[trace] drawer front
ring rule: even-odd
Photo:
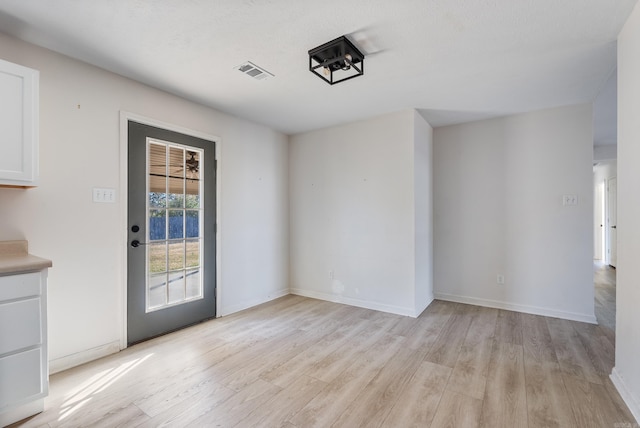
[[[28,300],[16,301],[9,303],[0,304],[0,355],[31,346],[42,344],[41,319],[41,298],[33,298]]]
[[[0,411],[7,405],[19,402],[30,397],[36,396],[45,392],[43,383],[44,375],[42,371],[42,350],[39,348],[28,351],[0,358],[0,387]]]
[[[36,296],[41,294],[41,272],[33,272],[31,273],[12,275],[0,276],[0,301],[22,298],[32,296]]]

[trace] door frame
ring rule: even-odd
[[[120,201],[120,216],[119,221],[121,233],[121,239],[120,254],[122,270],[120,274],[121,282],[118,288],[120,295],[119,299],[121,306],[119,307],[122,323],[121,327],[120,350],[127,348],[127,281],[128,265],[127,256],[128,234],[128,221],[127,217],[128,209],[128,122],[133,121],[143,124],[215,142],[215,158],[217,162],[216,171],[216,225],[215,229],[216,249],[216,318],[220,313],[220,304],[223,292],[222,282],[221,257],[222,250],[221,243],[222,218],[221,213],[221,188],[222,164],[221,159],[222,139],[216,136],[129,112],[121,110],[120,115]]]
[[[594,259],[604,263],[606,258],[606,246],[605,242],[606,222],[606,215],[605,211],[606,207],[605,200],[606,178],[595,184],[594,195]]]
[[[617,187],[617,174],[616,176],[607,178],[606,180],[605,191],[606,194],[605,199],[606,232],[605,239],[606,244],[605,255],[605,263],[609,266],[617,267],[615,265],[611,265],[611,255],[613,246],[611,240],[611,235],[612,235],[610,222],[611,212],[611,207],[610,200],[611,196],[610,187],[611,180],[616,180],[616,191],[615,195],[616,207],[616,240],[615,244],[616,258],[615,264],[617,265],[617,234]]]

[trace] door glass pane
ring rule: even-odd
[[[184,210],[169,210],[169,239],[177,239],[184,238]]]
[[[187,151],[186,162],[186,170],[185,174],[186,178],[185,189],[186,198],[185,205],[186,208],[196,209],[200,207],[200,169],[201,165],[199,152]]]
[[[169,152],[169,171],[171,177],[184,178],[184,174],[185,166],[184,162],[185,150],[179,147],[170,147]]]
[[[149,147],[149,206],[153,208],[157,207],[162,208],[166,207],[166,176],[167,162],[166,158],[167,154],[167,147],[164,145],[151,143]]]
[[[186,268],[194,267],[198,267],[200,264],[200,240],[187,240],[186,243]]]
[[[184,269],[185,253],[185,243],[182,239],[178,242],[171,242],[168,244],[169,258],[169,270],[174,271],[172,270]]]
[[[185,207],[188,208],[196,208],[196,209],[200,207],[199,195],[197,194],[191,194],[187,193],[186,196]],[[187,180],[186,185],[186,190],[187,192],[200,190],[198,189],[193,189],[192,187],[192,183],[194,183],[190,180]]]
[[[191,299],[202,296],[202,291],[199,285],[201,281],[200,269],[186,270],[186,299]]]
[[[182,270],[177,272],[173,272],[169,274],[168,304],[179,302],[185,300],[185,271]]]
[[[199,237],[199,210],[186,210],[186,220],[185,224],[186,228],[186,238],[195,238]]]
[[[202,201],[203,190],[202,179],[202,150],[168,142],[148,139],[148,191],[147,208],[148,212],[147,279],[147,311],[155,310],[203,297],[201,262],[203,244],[202,235],[202,220],[203,216]]]
[[[162,240],[166,239],[166,210],[149,210],[149,240]]]
[[[149,277],[148,298],[148,305],[149,309],[160,307],[166,305],[166,294],[167,276],[166,272],[161,274],[152,275]]]
[[[178,178],[171,177],[169,180],[169,192],[167,204],[169,208],[184,208],[184,186],[185,180],[182,178]]]
[[[163,241],[159,243],[150,243],[148,247],[149,247],[149,272],[152,274],[159,273],[167,271],[167,246],[166,241]]]

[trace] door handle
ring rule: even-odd
[[[140,241],[136,239],[132,241],[130,245],[134,248],[136,248],[142,245],[147,245],[147,243],[140,242]]]
[[[611,228],[616,229],[617,229],[617,226],[613,225],[615,226],[611,226]]]

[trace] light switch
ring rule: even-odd
[[[115,189],[111,188],[93,188],[93,202],[102,203],[115,203]]]
[[[578,205],[578,199],[577,195],[573,194],[574,195],[563,195],[563,199],[562,200],[563,206],[573,206]]]

